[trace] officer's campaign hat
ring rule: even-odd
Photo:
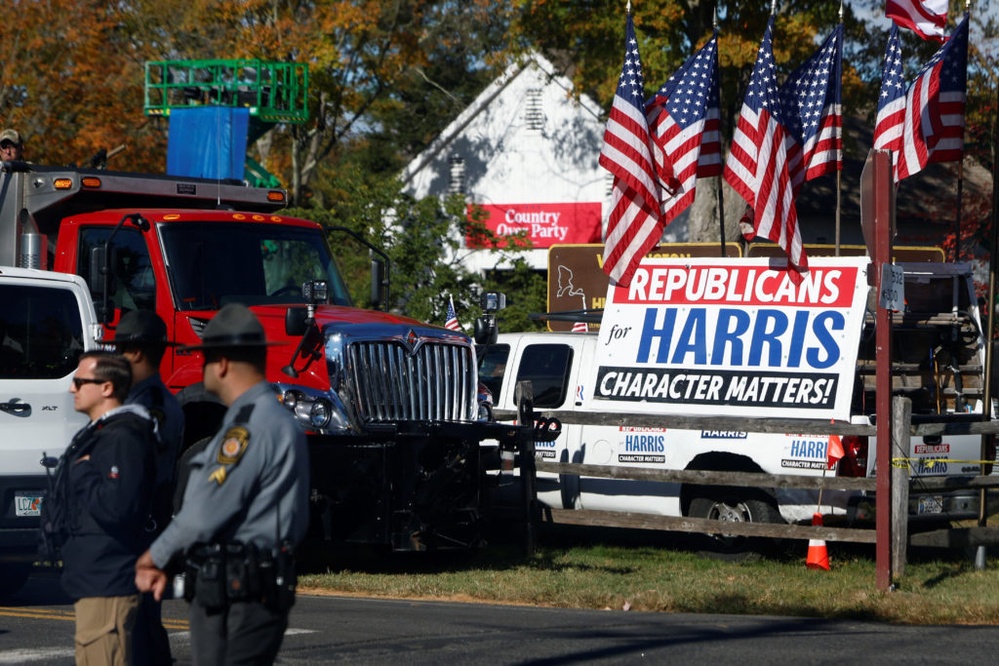
[[[175,344],[168,341],[166,324],[156,313],[150,310],[133,310],[125,314],[121,319],[115,333],[113,344],[119,347],[127,345],[162,345],[171,346]]]
[[[246,306],[239,304],[229,304],[222,307],[206,326],[202,338],[201,344],[182,347],[181,351],[193,351],[211,349],[242,347],[257,347],[284,344],[280,342],[267,342],[263,327],[257,318]]]

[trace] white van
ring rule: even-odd
[[[40,505],[48,484],[45,462],[53,466],[76,431],[86,423],[86,417],[75,412],[69,386],[81,352],[98,348],[101,331],[86,283],[78,276],[38,270],[0,267],[0,596],[13,593],[24,583],[38,554]]]
[[[574,424],[565,419],[557,441],[536,444],[536,459],[562,462],[675,470],[737,471],[776,474],[874,476],[874,438],[843,436],[845,455],[834,471],[827,471],[828,435],[787,434]],[[911,311],[897,314],[893,391],[913,397],[913,420],[954,420],[980,417],[984,359],[980,325],[969,268],[938,264],[906,267],[907,293]],[[702,486],[538,473],[538,500],[553,508],[609,510],[742,521],[769,522],[809,520],[817,508],[817,491]],[[518,381],[532,381],[535,410],[599,413],[613,411],[657,413],[658,406],[645,402],[614,405],[594,397],[594,380],[601,339],[595,333],[500,333],[496,343],[483,348],[479,380],[492,391],[496,411],[516,411],[514,393]],[[909,456],[913,476],[975,475],[979,468],[981,436],[952,435],[940,437],[913,437]],[[910,517],[937,521],[978,516],[978,492],[968,491],[910,495]],[[870,317],[860,338],[855,384],[849,420],[855,424],[871,425],[874,406],[874,349]],[[860,492],[823,491],[821,512],[866,518],[874,503]]]

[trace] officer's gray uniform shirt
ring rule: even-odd
[[[275,550],[279,539],[298,543],[305,536],[308,520],[309,467],[305,435],[292,416],[278,401],[270,384],[264,380],[244,393],[228,408],[222,427],[205,449],[191,459],[191,471],[181,510],[149,548],[155,565],[163,569],[175,553],[186,550],[195,543],[252,542],[260,548]]]

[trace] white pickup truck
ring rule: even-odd
[[[833,472],[826,472],[828,435],[757,433],[753,432],[572,424],[566,418],[557,441],[536,444],[536,459],[561,462],[674,470],[709,470],[814,475],[874,476],[874,439],[855,436],[842,437],[846,455]],[[949,420],[981,418],[984,354],[976,300],[968,266],[944,264],[905,265],[908,310],[894,315],[893,391],[913,398],[913,420]],[[817,508],[815,491],[701,486],[538,473],[538,500],[555,508],[595,509],[759,522],[808,521]],[[593,382],[600,352],[597,347],[609,338],[591,333],[506,333],[482,350],[480,381],[492,391],[496,411],[516,410],[514,394],[518,381],[531,380],[536,411],[550,411],[663,413],[661,404],[645,401],[616,404],[595,397]],[[912,476],[971,475],[978,474],[982,438],[974,434],[928,438],[913,437],[908,455]],[[868,312],[861,334],[849,420],[856,425],[873,423],[875,359],[872,318]],[[978,510],[978,491],[910,495],[910,518],[940,520],[975,517]],[[862,493],[826,490],[822,495],[822,511],[863,518],[874,503]]]
[[[13,593],[23,585],[38,554],[38,520],[41,501],[47,487],[46,462],[53,466],[75,432],[86,423],[86,418],[74,411],[72,395],[68,391],[81,352],[98,348],[101,331],[86,283],[78,276],[39,270],[0,267],[0,596]]]

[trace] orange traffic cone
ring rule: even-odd
[[[814,539],[810,539],[806,560],[806,566],[811,569],[820,569],[828,571],[830,568],[826,544],[824,540]],[[812,521],[812,526],[823,526],[821,513],[814,513]]]

